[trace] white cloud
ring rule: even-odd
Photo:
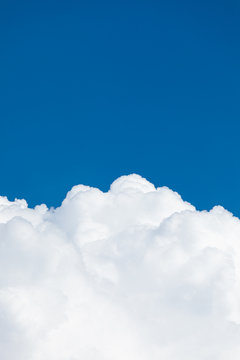
[[[24,200],[9,201],[4,197],[0,197],[0,360],[185,360],[240,359],[240,221],[222,207],[216,207],[209,211],[198,212],[191,204],[184,202],[178,194],[165,187],[157,188],[137,174],[118,178],[107,193],[82,185],[76,186],[69,192],[59,209],[48,210],[45,204],[30,210]]]

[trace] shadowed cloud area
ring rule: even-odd
[[[6,197],[0,197],[0,348],[1,360],[160,360],[200,360],[204,359],[239,360],[240,353],[240,220],[218,205],[210,211],[197,211],[194,206],[182,200],[178,194],[166,187],[157,188],[141,176],[135,174],[121,177],[114,181],[107,193],[96,188],[80,185],[74,187],[67,194],[60,207],[49,209],[44,205],[29,209],[25,200],[8,201]]]

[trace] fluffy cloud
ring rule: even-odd
[[[122,176],[114,182],[107,193],[81,184],[72,188],[59,208],[52,210],[43,205],[30,209],[24,200],[9,201],[4,197],[0,197],[0,360],[193,360],[236,360],[240,358],[240,220],[218,205],[210,211],[197,211],[191,204],[184,202],[178,194],[165,187],[157,188],[139,175]]]

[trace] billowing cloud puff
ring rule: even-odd
[[[4,197],[0,197],[0,360],[186,360],[240,360],[240,221],[220,206],[215,207],[209,212],[205,211],[199,212],[190,204],[183,201],[179,195],[166,187],[156,187],[138,175],[122,176],[114,182],[107,193],[91,187],[81,185],[73,187],[59,208],[52,210],[43,205],[30,209],[24,200],[9,201]]]

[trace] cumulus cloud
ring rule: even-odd
[[[199,212],[190,204],[182,200],[180,196],[166,187],[157,188],[139,175],[122,176],[112,184],[109,191],[105,193],[96,188],[80,185],[73,187],[58,209],[49,209],[44,205],[29,209],[25,200],[8,201],[7,197],[0,197],[0,360],[185,360],[240,359],[240,220],[219,205],[210,211]]]

